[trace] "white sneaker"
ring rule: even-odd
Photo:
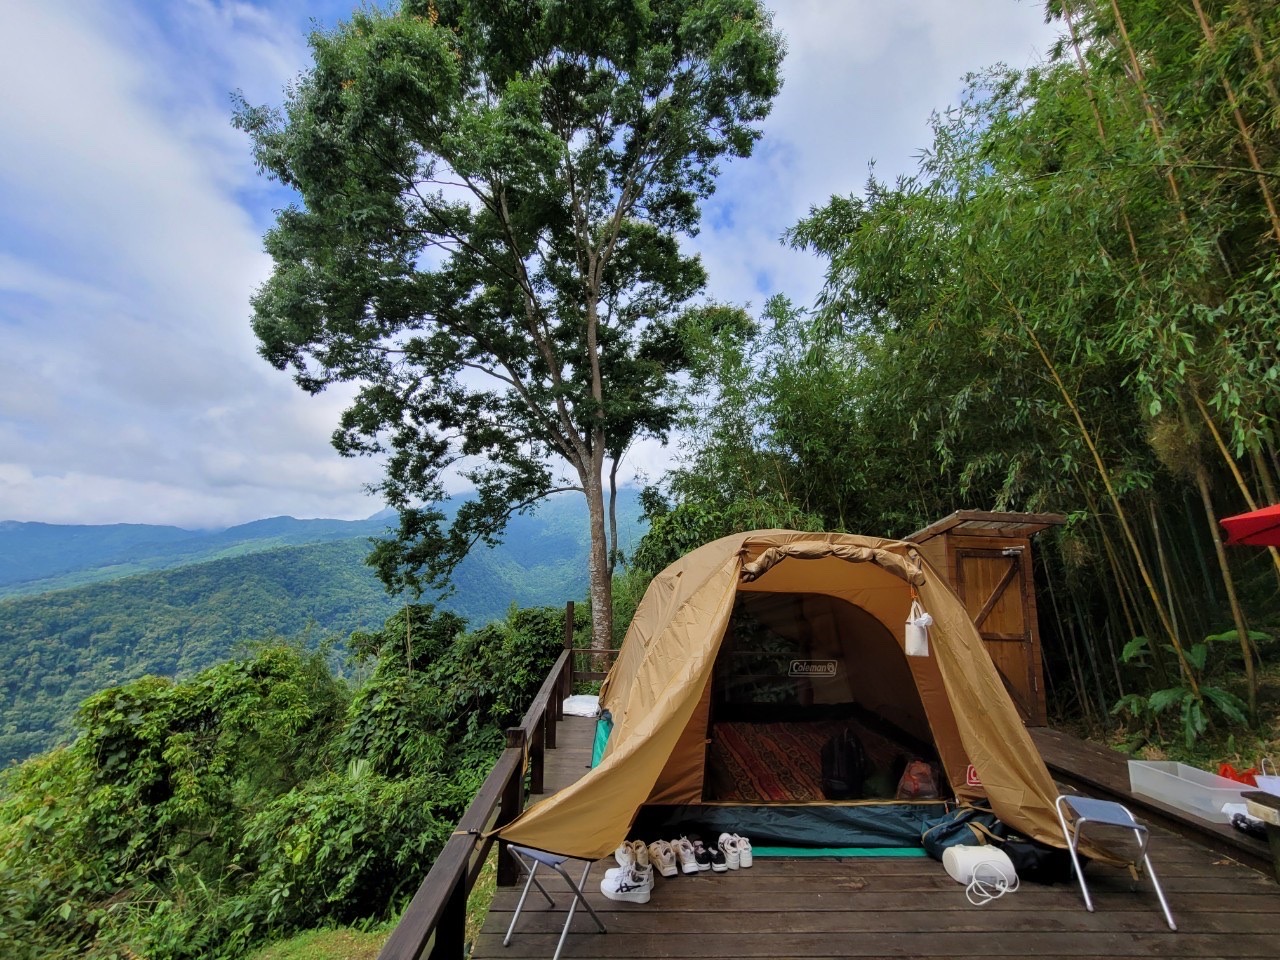
[[[687,875],[699,873],[699,869],[692,843],[682,836],[678,840],[671,841],[670,845],[678,858],[681,872]]]
[[[646,868],[626,869],[619,875],[610,878],[607,873],[600,886],[601,892],[606,898],[617,901],[632,902],[644,904],[650,901],[653,886],[652,867]]]
[[[633,848],[630,841],[624,841],[616,848],[614,856],[616,863],[620,866],[629,866],[633,865],[635,861]]]
[[[648,852],[651,865],[664,877],[674,877],[678,874],[676,853],[672,848],[671,844],[663,840],[659,840],[649,845]]]
[[[737,839],[733,834],[723,833],[718,837],[718,847],[722,851],[728,870],[737,870],[740,866],[740,854]]]
[[[737,842],[740,866],[743,868],[749,868],[753,865],[752,847],[748,838],[734,834],[733,839]]]

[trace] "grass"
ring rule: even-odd
[[[466,916],[465,937],[468,955],[482,928],[496,889],[497,863],[498,844],[494,843],[468,899]]]
[[[307,931],[290,938],[262,947],[246,956],[245,960],[375,960],[384,943],[398,922],[398,917],[367,931],[347,927]],[[483,925],[496,889],[497,844],[491,850],[468,900],[465,933],[468,954]]]
[[[261,948],[246,956],[246,960],[376,960],[379,951],[395,925],[393,920],[368,931],[363,931],[352,928],[338,928],[308,931]]]

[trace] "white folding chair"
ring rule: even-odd
[[[1092,913],[1094,909],[1079,859],[1078,847],[1082,830],[1089,823],[1133,831],[1139,845],[1138,856],[1134,858],[1135,867],[1139,862],[1150,877],[1169,928],[1176,931],[1177,927],[1148,855],[1149,834],[1147,828],[1137,822],[1128,808],[1117,802],[1073,795],[1059,795],[1054,803],[1087,909]],[[1068,827],[1067,810],[1073,815],[1073,823]]]
[[[535,875],[539,866],[549,867],[563,878],[573,895],[553,960],[559,959],[570,929],[576,908],[579,902],[585,907],[595,921],[600,934],[608,931],[584,895],[582,889],[586,882],[592,863],[587,860],[580,878],[576,883],[565,870],[563,864],[570,858],[526,847],[510,845],[508,850],[528,876],[503,943],[504,947],[509,946],[518,919],[523,908],[531,885],[535,885],[554,909],[555,903]]]

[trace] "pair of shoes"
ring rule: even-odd
[[[677,853],[672,844],[661,839],[649,845],[648,850],[649,862],[663,877],[673,877],[677,875]]]
[[[747,838],[725,832],[718,837],[718,847],[723,853],[728,869],[735,870],[741,867],[748,868],[752,866],[753,860],[751,843]]]
[[[730,869],[725,852],[719,845],[707,849],[707,853],[710,865],[710,869],[714,872],[721,873],[726,872]]]
[[[648,867],[650,863],[648,847],[641,839],[632,841],[623,841],[615,851],[614,857],[619,866],[629,866]]]
[[[646,903],[650,900],[653,887],[653,866],[620,866],[606,871],[600,885],[601,893],[608,899],[625,902]]]
[[[723,852],[718,846],[712,847],[705,846],[700,838],[695,835],[687,839],[692,846],[697,869],[702,872],[710,871],[717,872],[725,872],[729,869]]]
[[[672,849],[679,863],[680,871],[687,875],[698,873],[700,868],[697,859],[694,845],[690,840],[683,836],[678,839],[671,841],[669,845]]]

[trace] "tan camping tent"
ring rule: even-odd
[[[901,726],[929,737],[958,799],[988,799],[1000,820],[1040,840],[1062,844],[1053,805],[1055,787],[959,598],[910,543],[847,535],[768,530],[733,535],[702,546],[655,577],[637,610],[615,664],[601,690],[601,706],[611,711],[615,724],[602,762],[576,783],[530,808],[499,833],[507,841],[583,858],[605,857],[624,839],[641,805],[697,803],[703,798],[713,673],[736,601],[801,597],[813,610],[805,635],[836,645],[854,646],[859,667],[849,681],[855,699]],[[905,656],[904,628],[914,593],[933,618],[928,657]]]

